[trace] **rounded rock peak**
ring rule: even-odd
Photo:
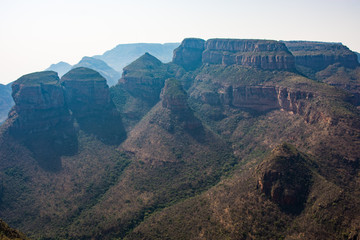
[[[67,73],[61,78],[61,82],[70,81],[102,81],[106,82],[106,79],[100,75],[101,74],[96,71],[85,67],[79,67],[71,70]]]
[[[55,85],[59,83],[59,78],[57,73],[53,71],[44,71],[40,72],[36,72],[24,75],[18,79],[13,83],[13,85],[22,84],[20,85],[38,86],[42,84],[55,84]]]

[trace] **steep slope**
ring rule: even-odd
[[[176,80],[167,80],[164,88],[162,101],[156,105],[130,133],[128,139],[121,145],[120,149],[132,154],[132,162],[126,170],[118,183],[107,192],[99,203],[88,211],[84,212],[79,219],[71,228],[70,235],[75,238],[81,238],[95,236],[105,239],[123,236],[151,213],[173,204],[185,198],[193,196],[215,184],[235,161],[225,143],[201,125],[186,104],[186,94]]]
[[[6,120],[8,116],[8,112],[9,112],[11,108],[14,104],[13,100],[11,96],[11,84],[13,83],[10,83],[6,85],[0,84],[0,124],[1,124]]]
[[[45,70],[46,71],[53,71],[58,73],[59,77],[61,77],[66,73],[71,70],[72,66],[69,64],[65,62],[61,62],[63,61],[60,62],[55,64],[50,64],[52,65]]]
[[[25,240],[27,239],[24,234],[21,233],[16,230],[13,229],[8,226],[4,221],[0,220],[0,239],[3,240]]]
[[[110,87],[116,84],[120,78],[121,77],[120,73],[116,71],[105,63],[104,61],[91,57],[83,57],[79,63],[75,64],[72,68],[84,67],[92,69],[100,73],[107,81],[107,83]]]
[[[119,44],[114,48],[110,50],[105,52],[104,54],[100,55],[92,56],[95,58],[102,60],[118,72],[122,72],[123,68],[147,52],[159,59],[165,63],[170,62],[172,58],[173,51],[180,43],[166,43],[162,44],[154,43],[136,43],[134,44]]]
[[[123,113],[124,119],[124,123],[127,129],[129,129],[135,125],[160,99],[160,93],[166,79],[175,76],[178,69],[178,67],[171,64],[164,64],[156,58],[148,53],[146,53],[124,68],[123,73],[118,85],[112,88],[112,97],[118,109]]]

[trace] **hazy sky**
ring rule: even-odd
[[[167,42],[178,42],[187,37],[197,37],[205,39],[217,37],[226,38],[250,38],[284,40],[307,40],[341,42],[354,51],[360,52],[360,0],[178,0],[22,0],[0,0],[0,83],[7,83],[15,80],[24,74],[45,69],[51,64],[63,61],[73,64],[77,63],[83,56],[90,56],[103,53],[121,43],[152,42],[162,43]]]

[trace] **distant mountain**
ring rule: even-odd
[[[359,64],[360,62],[360,53],[356,52],[355,52],[358,58]]]
[[[8,113],[11,108],[14,104],[13,100],[11,96],[11,84],[13,83],[10,83],[6,85],[0,84],[0,124],[4,122],[7,118],[8,117]]]
[[[56,64],[52,64],[48,69],[47,67],[46,71],[54,71],[58,73],[59,77],[61,77],[66,73],[71,70],[72,66],[69,64],[65,62],[61,62],[63,61],[60,62]]]
[[[98,72],[107,80],[107,85],[111,86],[115,85],[118,81],[120,79],[121,75],[120,73],[116,71],[103,61],[92,57],[88,57],[84,56],[78,64],[74,65],[72,68],[84,67],[92,69]]]
[[[177,43],[167,43],[163,44],[155,43],[136,43],[134,44],[119,44],[114,48],[106,52],[102,55],[97,55],[92,57],[105,61],[109,66],[113,68],[117,71],[121,72],[124,67],[132,62],[142,55],[147,52],[157,58],[161,61],[165,63],[172,61],[173,50],[181,44]]]

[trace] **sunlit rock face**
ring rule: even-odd
[[[186,69],[192,70],[203,64],[217,64],[226,65],[226,66],[235,64],[271,70],[295,70],[295,61],[293,55],[288,50],[284,43],[271,40],[258,40],[236,39],[212,39],[205,41],[201,39],[191,39],[185,39],[182,43],[174,52],[173,62],[184,67]]]

